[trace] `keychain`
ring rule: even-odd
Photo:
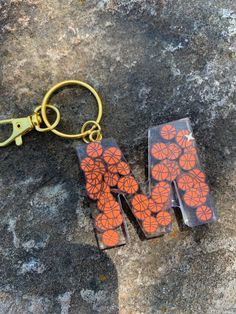
[[[86,143],[77,145],[77,153],[81,168],[84,174],[87,194],[91,200],[93,224],[99,248],[104,249],[115,247],[126,244],[129,238],[123,208],[123,200],[127,204],[129,209],[136,220],[142,232],[147,239],[156,237],[172,231],[172,224],[173,208],[179,208],[185,225],[193,227],[215,221],[217,218],[205,173],[202,171],[195,141],[189,119],[187,118],[150,128],[148,132],[148,194],[142,190],[128,163],[114,139],[102,139],[100,122],[102,117],[103,106],[100,97],[93,87],[82,81],[71,80],[59,83],[49,90],[43,100],[42,105],[36,108],[31,116],[18,119],[2,120],[0,124],[12,124],[13,131],[10,137],[0,144],[0,147],[4,147],[15,141],[16,145],[22,145],[22,136],[34,129],[40,132],[50,131],[61,137],[76,139],[81,139]],[[59,109],[49,103],[50,99],[59,89],[73,85],[77,85],[87,88],[96,99],[98,107],[98,115],[96,121],[90,120],[84,123],[79,134],[67,134],[56,130],[61,118]],[[47,118],[47,108],[54,110],[56,114],[55,122],[51,124]],[[42,121],[46,124],[46,128],[41,128]]]

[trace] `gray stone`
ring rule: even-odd
[[[75,142],[59,138],[52,134],[41,134],[33,132],[24,137],[24,145],[20,148],[13,145],[0,150],[0,250],[1,254],[0,287],[0,313],[81,313],[149,313],[236,313],[236,291],[235,168],[236,36],[236,0],[159,0],[103,0],[99,1],[57,0],[42,1],[36,0],[0,0],[1,75],[0,119],[29,115],[41,101],[45,93],[52,85],[65,79],[79,79],[87,81],[99,91],[104,101],[104,117],[102,123],[104,137],[115,137],[140,181],[145,181],[145,167],[147,163],[147,127],[189,116],[192,122],[204,166],[210,181],[219,216],[219,222],[206,226],[180,231],[175,223],[173,233],[157,239],[142,242],[129,221],[131,243],[121,248],[100,253],[97,249],[90,218],[89,202],[86,197],[75,151]],[[88,92],[80,89],[68,89],[55,96],[52,101],[60,107],[62,114],[61,130],[78,133],[83,122],[96,116],[95,102]]]

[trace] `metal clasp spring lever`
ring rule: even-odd
[[[5,147],[15,141],[16,145],[18,146],[22,145],[23,141],[22,140],[22,136],[34,129],[40,132],[45,132],[53,130],[58,124],[60,121],[60,112],[55,106],[47,104],[46,107],[51,109],[55,112],[57,117],[56,118],[55,122],[48,128],[41,128],[40,126],[42,122],[43,121],[40,113],[38,112],[41,110],[41,106],[39,106],[35,109],[33,114],[27,117],[19,118],[4,120],[0,121],[0,125],[8,124],[12,124],[13,129],[12,133],[8,139],[2,142],[0,142],[0,147]]]
[[[31,116],[30,116],[22,118],[5,120],[0,121],[0,125],[8,124],[12,124],[13,129],[12,132],[11,136],[6,140],[4,142],[0,143],[0,147],[4,147],[15,141],[16,145],[18,146],[22,145],[22,136],[34,129],[36,126],[40,126],[40,123],[43,121],[38,113],[35,113]]]

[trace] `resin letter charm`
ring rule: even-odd
[[[183,220],[187,226],[192,227],[214,221],[216,220],[216,213],[206,180],[206,176],[201,168],[195,140],[191,129],[190,120],[186,118],[155,127],[149,129],[149,144],[150,172],[152,191],[155,191],[155,184],[168,182],[172,183],[173,190],[172,197],[173,202],[177,202],[182,214]]]
[[[77,146],[77,151],[80,162],[80,166],[84,173],[86,181],[86,190],[89,198],[93,200],[93,221],[99,247],[103,249],[119,246],[125,244],[128,238],[127,228],[121,202],[121,195],[125,198],[133,215],[137,221],[146,238],[153,238],[172,230],[172,207],[180,207],[184,223],[188,226],[192,227],[216,220],[216,215],[205,174],[201,169],[195,141],[192,132],[189,119],[183,119],[149,129],[149,194],[143,193],[138,182],[132,173],[130,167],[114,139],[107,139],[97,142]]]

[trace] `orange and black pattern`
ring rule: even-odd
[[[153,191],[151,196],[147,196],[141,191],[140,187],[122,153],[113,139],[103,140],[98,143],[92,143],[78,146],[78,153],[80,161],[80,166],[84,173],[86,181],[86,190],[88,195],[96,204],[94,217],[94,225],[100,249],[104,249],[125,244],[127,237],[127,230],[120,201],[120,195],[124,196],[132,212],[143,232],[147,238],[155,237],[165,232],[166,227],[170,226],[171,216],[167,210],[170,206],[170,195],[171,189],[170,184],[162,180],[158,186]],[[154,169],[153,173],[156,177],[160,177],[164,178],[166,166],[164,169]]]
[[[118,186],[126,193],[132,194],[139,189],[138,184],[132,175],[131,175],[129,166],[122,158],[122,153],[114,141],[110,140],[105,140],[98,142],[78,146],[78,154],[80,161],[80,166],[84,173],[86,181],[86,188],[87,194],[96,204],[93,216],[95,229],[99,246],[102,249],[109,248],[125,244],[127,236],[127,231],[120,202],[116,195],[115,191],[119,189]]]
[[[184,223],[190,227],[216,220],[216,214],[209,191],[209,187],[206,182],[206,177],[200,166],[196,145],[188,118],[177,121],[149,129],[149,194],[144,194],[141,189],[121,151],[113,139],[102,140],[101,142],[82,145],[78,146],[78,153],[81,168],[84,173],[86,181],[86,190],[88,195],[94,202],[94,226],[100,248],[104,249],[119,246],[125,244],[128,237],[127,229],[120,200],[120,195],[124,196],[133,214],[146,237],[151,238],[172,231],[172,207],[178,205],[182,211]]]
[[[152,199],[157,202],[163,207],[162,212],[166,212],[166,206],[164,206],[168,196],[167,189],[162,189],[162,193],[156,196],[156,192],[162,186],[167,185],[171,186],[168,200],[170,208],[175,199],[172,188],[176,188],[177,203],[181,210],[183,215],[185,224],[191,227],[210,222],[216,220],[216,214],[211,197],[209,193],[209,187],[207,183],[205,174],[201,169],[196,147],[196,143],[192,132],[189,119],[182,119],[166,124],[149,129],[149,148],[150,154],[149,158],[150,162],[149,168],[151,187],[151,191]]]

